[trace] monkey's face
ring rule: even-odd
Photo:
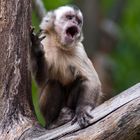
[[[79,41],[81,38],[82,31],[83,19],[82,12],[81,14],[80,10],[73,7],[68,6],[64,6],[59,8],[54,11],[55,13],[56,18],[55,16],[54,26],[54,30],[55,30],[58,37],[59,37],[60,43],[64,46],[69,48],[70,47],[74,47],[77,42],[79,42]]]

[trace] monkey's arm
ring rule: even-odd
[[[33,32],[34,30],[34,28],[32,28],[30,33],[31,41],[32,44],[31,45],[30,55],[31,67],[32,72],[38,85],[41,86],[44,84],[47,78],[47,76],[45,70],[46,68],[44,56],[43,45],[42,47],[41,40],[45,37],[39,38],[38,35]]]
[[[97,74],[91,62],[88,58],[84,50],[85,49],[81,49],[82,55],[80,58],[81,58],[81,68],[80,70],[81,74],[80,74],[82,79],[76,87],[78,87],[77,91],[76,91],[78,94],[78,98],[75,113],[76,115],[72,122],[73,123],[77,121],[81,127],[84,127],[88,125],[89,121],[92,117],[89,113],[90,113],[90,110],[94,108],[98,105],[100,100],[101,100],[102,96],[101,88],[101,84]],[[77,69],[79,68],[78,66]]]
[[[75,114],[75,116],[73,120],[72,119],[72,124],[76,122],[77,121],[80,126],[81,127],[85,127],[89,124],[89,120],[93,118],[94,117],[90,115],[90,111],[96,107],[101,97],[102,99],[102,93],[100,89],[101,88],[97,86],[97,87],[91,89],[91,88],[89,85],[91,84],[87,82],[89,81],[84,81],[86,82],[83,82],[80,88],[79,93],[79,97],[77,103]]]

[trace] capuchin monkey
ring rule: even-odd
[[[72,124],[76,122],[82,127],[86,127],[89,123],[89,120],[93,117],[90,115],[90,111],[100,104],[103,96],[101,89],[101,84],[97,74],[83,47],[82,42],[83,38],[82,34],[83,18],[81,11],[75,6],[64,6],[60,7],[53,11],[48,12],[46,16],[43,19],[40,25],[41,33],[39,37],[33,33],[33,29],[31,32],[32,47],[31,48],[31,59],[32,71],[34,75],[36,81],[40,90],[39,105],[46,122],[46,128],[53,128],[58,126],[72,119]],[[62,119],[65,113],[68,119]]]

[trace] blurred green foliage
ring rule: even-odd
[[[45,125],[45,121],[42,115],[41,114],[39,107],[39,93],[37,92],[39,92],[37,88],[37,86],[34,80],[32,80],[32,94],[33,100],[33,104],[35,108],[35,111],[37,118],[42,125],[44,126]]]
[[[114,1],[115,0],[106,0],[108,1],[105,0],[101,0],[101,9],[102,13],[106,13],[107,14],[111,7]]]
[[[140,67],[139,63],[140,53],[140,17],[139,19],[140,12],[139,7],[140,9],[140,1],[138,0],[132,0],[134,1],[128,0],[126,5],[121,19],[119,25],[121,29],[121,34],[122,34],[117,46],[112,55],[112,56],[116,63],[117,68],[116,69],[114,74],[115,82],[115,87],[117,92],[119,92],[139,82],[140,80],[140,73],[139,75]]]
[[[47,10],[51,10],[63,5],[69,4],[72,0],[43,0],[45,6]]]
[[[121,21],[120,24],[121,29],[122,37],[119,42],[115,52],[114,53],[114,58],[116,62],[117,66],[117,71],[116,69],[115,77],[116,89],[120,91],[129,87],[139,82],[140,80],[140,73],[139,75],[140,67],[139,63],[140,53],[140,17],[139,19],[140,12],[139,7],[140,9],[140,1],[138,0],[133,0],[133,2],[130,0],[128,0],[128,2],[126,7],[124,10],[123,16]]]
[[[36,33],[39,29],[39,24],[40,22],[38,17],[37,17],[35,12],[33,10],[32,15],[32,26],[36,28],[35,29]]]
[[[132,0],[127,0],[125,7],[125,9],[123,9],[123,14],[121,19],[119,23],[120,30],[121,32],[121,36],[117,46],[114,51],[111,55],[114,60],[116,64],[115,75],[114,73],[115,83],[115,89],[117,93],[139,82],[140,80],[140,73],[139,75],[140,67],[139,63],[140,53],[140,17],[139,19],[140,11],[140,2],[139,0],[135,0],[131,1]],[[106,1],[102,1],[102,11],[107,15],[113,4],[114,0],[110,0]]]

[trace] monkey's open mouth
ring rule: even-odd
[[[73,38],[76,34],[77,36],[78,30],[79,29],[75,26],[74,26],[67,28],[66,33],[68,36]]]

